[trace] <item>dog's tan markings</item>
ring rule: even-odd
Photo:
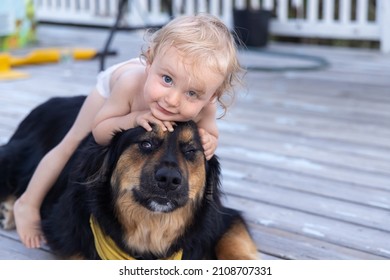
[[[198,153],[194,162],[186,161],[181,150],[177,149],[177,156],[179,168],[183,174],[189,181],[189,199],[186,205],[170,213],[153,212],[135,202],[130,191],[133,187],[139,187],[141,172],[153,174],[151,169],[149,173],[147,168],[153,168],[155,162],[159,162],[165,151],[168,144],[166,141],[158,150],[153,152],[153,154],[145,156],[140,153],[137,147],[130,148],[120,157],[113,175],[112,184],[119,187],[119,194],[116,203],[116,211],[119,222],[123,225],[124,231],[125,241],[129,248],[135,249],[140,252],[151,252],[158,255],[164,255],[174,241],[184,234],[185,229],[192,223],[193,213],[200,197],[203,193],[203,189],[205,185],[205,169],[203,153]],[[191,143],[195,140],[191,128],[186,128],[181,131],[178,139],[179,143]],[[155,129],[145,139],[153,138],[166,139],[170,134],[159,129]]]
[[[8,196],[7,199],[0,204],[0,217],[1,217],[0,221],[0,225],[3,229],[7,230],[11,230],[16,228],[15,224],[13,207],[16,200],[16,196]]]
[[[157,159],[160,155],[159,151],[153,155],[153,158],[149,156],[144,156],[139,150],[138,145],[133,145],[123,152],[118,161],[114,172],[112,177],[112,185],[116,185],[126,189],[139,185],[142,169],[147,162],[154,162],[156,157]],[[146,141],[154,138],[158,138],[160,139],[164,137],[164,133],[159,127],[154,127],[153,131],[145,134],[145,137],[140,141]]]
[[[205,178],[206,177],[204,164],[200,163],[201,164],[188,164],[189,182],[189,198],[192,199],[196,199],[200,198],[200,195],[203,194],[204,188],[206,183]]]
[[[118,199],[117,204],[118,219],[125,228],[125,240],[129,248],[133,248],[141,252],[151,252],[155,254],[165,254],[172,242],[184,233],[185,228],[192,222],[193,204],[189,203],[183,207],[169,213],[152,212],[137,203],[133,202],[130,195],[126,193],[122,193]]]
[[[194,138],[194,134],[192,130],[189,128],[185,128],[181,131],[180,140],[180,141],[188,143],[192,142]]]
[[[141,252],[152,252],[156,254],[164,254],[168,249],[173,241],[179,236],[183,234],[185,229],[191,221],[193,210],[193,206],[190,202],[186,205],[170,213],[159,213],[150,211],[134,201],[130,190],[135,187],[138,187],[140,183],[141,172],[148,168],[152,168],[153,164],[146,164],[157,162],[163,153],[163,148],[152,154],[154,155],[144,156],[139,152],[137,147],[134,146],[126,150],[119,159],[112,177],[112,185],[119,187],[119,195],[116,204],[116,211],[119,222],[123,225],[125,234],[125,240],[129,248],[133,248]],[[161,136],[165,135],[161,131],[153,136]]]
[[[135,186],[139,185],[140,178],[145,159],[138,151],[138,147],[132,146],[123,152],[118,161],[115,169],[112,176],[111,181],[112,186],[119,186],[120,190],[129,189]]]
[[[67,259],[72,260],[86,260],[85,256],[84,256],[81,254],[78,254],[71,256]]]
[[[185,166],[188,173],[189,187],[190,185],[189,192],[189,198],[193,200],[199,199],[201,194],[203,194],[204,187],[206,183],[205,178],[206,180],[205,165],[203,154],[199,152],[196,157],[194,162],[186,162]],[[182,130],[180,137],[180,142],[184,143],[188,143],[189,145],[193,144],[194,140],[194,133],[191,128],[187,128]]]
[[[159,126],[155,126],[157,127],[154,127],[152,133],[151,131],[151,135],[160,139],[161,139],[165,138],[166,134],[167,136],[169,132],[165,131],[163,131]]]
[[[256,246],[250,236],[245,226],[241,221],[236,221],[231,227],[222,237],[219,241],[215,249],[216,253],[217,259],[226,260],[251,260],[258,259],[258,254]]]

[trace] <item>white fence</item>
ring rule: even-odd
[[[128,6],[121,25],[131,27],[139,27],[153,25],[162,25],[170,19],[170,10],[173,16],[182,14],[191,14],[199,12],[208,12],[218,16],[231,28],[233,27],[233,8],[244,9],[248,2],[252,9],[262,9],[271,10],[274,15],[270,25],[270,33],[275,35],[320,38],[368,40],[379,41],[381,50],[386,53],[390,53],[390,0],[260,0],[165,0],[128,0]],[[117,12],[118,0],[35,0],[37,19],[43,21],[108,26],[113,24]]]

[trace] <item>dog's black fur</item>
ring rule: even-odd
[[[177,147],[166,146],[173,153],[182,152],[189,162],[200,159],[193,158],[201,153],[206,175],[204,188],[193,206],[193,216],[181,235],[174,239],[164,252],[141,250],[130,247],[125,238],[126,227],[119,221],[116,209],[121,190],[112,186],[114,171],[122,154],[135,145],[141,149],[140,155],[147,157],[151,150],[143,150],[142,142],[147,132],[140,127],[116,133],[109,146],[98,146],[91,135],[85,139],[67,164],[57,181],[46,197],[41,209],[42,227],[49,246],[60,256],[67,258],[76,257],[90,259],[99,259],[94,243],[94,239],[89,224],[90,215],[93,214],[105,233],[111,237],[119,247],[137,259],[153,259],[167,257],[181,248],[183,249],[183,259],[224,258],[231,253],[224,253],[225,250],[237,251],[232,258],[252,258],[254,245],[250,239],[243,238],[242,242],[249,245],[252,250],[240,249],[240,245],[230,243],[222,244],[224,237],[237,224],[245,226],[245,222],[238,211],[224,207],[221,203],[219,186],[220,168],[216,155],[209,161],[205,161],[195,123],[180,123],[169,136],[173,139],[184,128],[194,130],[194,143],[189,150],[179,151]],[[40,159],[61,140],[73,123],[85,97],[79,96],[70,98],[54,98],[37,107],[25,118],[7,144],[0,148],[0,201],[19,196],[23,193]],[[189,202],[188,197],[188,178],[179,171],[180,188],[169,190],[170,206],[162,211],[161,215],[168,215]],[[150,208],[149,198],[159,192],[169,192],[162,187],[147,186],[145,190],[131,190],[137,207]],[[142,173],[140,180],[146,181],[149,174]],[[239,244],[241,235],[248,233],[244,230],[236,236]],[[144,149],[149,149],[149,143]]]

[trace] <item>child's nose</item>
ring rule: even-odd
[[[180,92],[178,91],[172,91],[166,96],[165,100],[168,105],[172,107],[178,107],[180,103]]]

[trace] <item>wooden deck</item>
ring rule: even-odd
[[[242,210],[247,218],[262,257],[266,259],[390,259],[390,57],[374,51],[293,45],[272,45],[269,50],[319,56],[331,62],[328,69],[309,71],[267,72],[248,72],[246,76],[246,88],[240,91],[234,104],[226,117],[219,121],[220,133],[220,143],[217,153],[222,160],[223,184],[227,204]],[[29,79],[0,82],[0,143],[5,143],[21,120],[32,108],[50,97],[88,94],[94,84],[98,68],[98,60],[89,61],[24,67],[17,69],[30,74]],[[103,30],[50,26],[38,26],[39,47],[90,47],[101,48],[108,32]],[[19,241],[16,233],[0,230],[0,259],[56,259],[47,248],[32,250],[25,249]],[[137,55],[143,42],[143,32],[117,32],[112,46],[120,55],[108,59],[107,66]],[[264,53],[242,52],[241,58],[244,65],[255,64],[262,66],[306,66],[308,62]]]

